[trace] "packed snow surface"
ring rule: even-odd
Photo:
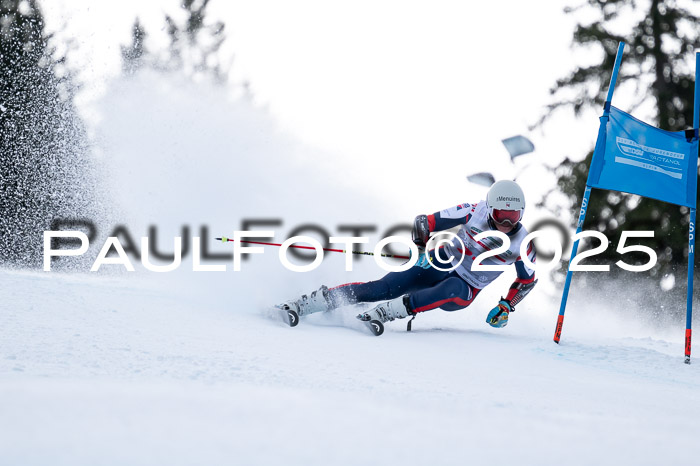
[[[284,269],[272,247],[232,272],[192,272],[191,253],[176,272],[162,274],[107,265],[98,273],[89,273],[89,264],[76,272],[0,270],[0,465],[148,465],[237,464],[244,465],[471,464],[482,465],[699,464],[700,364],[683,365],[683,321],[659,326],[624,312],[629,285],[594,295],[574,287],[560,346],[552,342],[560,288],[540,274],[541,283],[519,306],[505,329],[493,329],[483,322],[488,311],[506,291],[515,273],[507,274],[481,293],[468,309],[451,313],[436,310],[417,317],[409,334],[403,321],[388,323],[384,335],[375,337],[354,317],[359,310],[347,307],[328,315],[312,315],[292,329],[277,319],[271,306],[320,286],[379,278],[383,273],[368,257],[358,261],[354,272],[345,272],[343,255],[331,256],[313,273],[293,273]],[[210,236],[230,235],[244,217],[283,217],[276,240],[302,221],[320,223],[332,230],[339,223],[380,223],[378,234],[388,225],[479,197],[464,184],[465,198],[457,199],[431,192],[433,206],[419,205],[414,188],[380,195],[372,191],[386,175],[369,170],[361,190],[336,167],[280,134],[255,110],[230,103],[215,92],[189,91],[146,77],[113,86],[97,109],[102,117],[94,132],[101,145],[119,219],[136,238],[157,224],[160,250],[170,251],[181,226],[209,225]],[[108,231],[103,227],[87,255],[94,259]],[[230,251],[230,246],[219,243],[210,247],[216,253]]]
[[[435,311],[417,318],[410,334],[402,322],[389,323],[385,334],[376,338],[355,319],[353,309],[341,309],[333,316],[310,316],[293,329],[274,319],[271,312],[245,308],[245,300],[232,296],[219,302],[182,291],[182,284],[155,280],[0,271],[0,329],[0,456],[2,464],[459,464],[693,464],[699,457],[698,433],[700,366],[682,364],[682,344],[652,337],[627,337],[621,325],[617,338],[577,332],[573,317],[559,347],[551,341],[554,314],[518,310],[504,330],[491,329],[484,323],[485,303],[457,313]]]

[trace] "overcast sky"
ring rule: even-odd
[[[548,92],[554,81],[594,54],[573,54],[570,45],[576,17],[564,14],[560,0],[532,3],[515,0],[486,2],[440,1],[429,2],[393,1],[331,2],[327,1],[235,1],[211,0],[210,17],[226,22],[228,39],[224,53],[234,56],[233,78],[249,81],[257,102],[266,106],[284,129],[307,144],[372,166],[376,161],[389,159],[422,170],[429,161],[439,158],[456,178],[463,180],[467,174],[488,169],[499,178],[512,177],[515,171],[500,140],[520,133],[529,136],[538,148],[529,160],[557,164],[564,156],[581,157],[593,145],[598,124],[595,112],[579,121],[564,112],[541,131],[530,132],[527,127],[538,119],[550,98]],[[134,17],[139,16],[154,41],[163,36],[163,15],[179,11],[175,0],[102,2],[83,0],[43,2],[49,28],[63,28],[60,37],[75,38],[79,51],[75,56],[86,84],[83,100],[99,95],[104,81],[120,72],[120,44],[128,44]],[[541,189],[538,180],[542,173],[533,168],[522,180],[528,189]]]

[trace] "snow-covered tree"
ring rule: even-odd
[[[0,4],[0,265],[38,266],[42,263],[43,231],[49,229],[53,220],[88,216],[94,209],[94,182],[90,175],[90,166],[84,126],[73,104],[74,87],[72,76],[66,65],[65,56],[59,56],[51,45],[52,37],[45,32],[44,19],[35,0],[3,0]]]

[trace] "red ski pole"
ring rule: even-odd
[[[341,249],[326,248],[322,248],[323,251],[344,253],[349,252],[353,254],[362,255],[376,255],[372,252],[356,251],[349,251]],[[240,240],[241,243],[264,245],[277,246],[279,247],[283,245],[277,243],[262,242],[245,240]],[[384,257],[402,259],[409,259],[409,256],[389,254],[383,253],[379,256]],[[310,246],[290,245],[289,248],[310,249],[312,250],[316,248]],[[232,242],[235,240],[226,237],[214,238],[223,242]]]

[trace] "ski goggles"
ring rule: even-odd
[[[493,209],[491,216],[496,223],[500,224],[509,223],[513,225],[520,221],[522,215],[522,211],[518,210],[507,210]]]

